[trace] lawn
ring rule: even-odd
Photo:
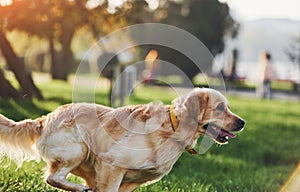
[[[175,165],[171,173],[162,180],[155,184],[138,189],[137,192],[156,191],[218,191],[222,192],[227,191],[278,191],[285,182],[297,164],[300,160],[300,141],[299,137],[300,131],[300,102],[291,101],[265,100],[243,98],[228,96],[232,111],[245,119],[247,123],[244,131],[239,134],[237,138],[231,140],[229,144],[224,146],[220,146],[214,145],[206,154],[193,156],[185,152]],[[25,118],[36,118],[53,110],[57,107],[61,105],[72,101],[72,86],[64,82],[55,81],[50,83],[45,82],[38,85],[46,99],[42,101],[34,100],[30,101],[25,99],[17,102],[10,100],[0,100],[0,113],[5,115],[15,120],[21,120]],[[0,168],[0,191],[60,191],[45,184],[43,180],[43,170],[44,163],[28,162],[24,163],[21,168],[17,168],[17,165],[6,158],[3,158]],[[175,95],[172,91],[168,91],[160,87],[140,87],[130,99],[130,103],[145,103],[154,100],[161,100],[168,105]],[[95,99],[97,103],[104,104],[108,104],[107,89],[101,89],[95,93]],[[70,180],[77,182],[82,181],[78,178],[71,175]]]

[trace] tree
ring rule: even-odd
[[[125,21],[120,15],[127,11],[124,9],[113,14],[109,13],[107,9],[108,4],[105,0],[104,3],[91,8],[90,9],[87,5],[88,0],[28,0],[16,1],[16,0],[9,6],[0,8],[0,16],[5,17],[5,30],[12,30],[16,29],[24,31],[32,35],[37,35],[48,40],[49,42],[49,51],[51,55],[51,72],[53,79],[57,79],[66,80],[68,75],[74,67],[74,62],[73,53],[71,49],[71,43],[76,30],[83,27],[90,27],[96,39],[101,34],[106,33],[117,27],[120,27],[119,22],[123,27],[126,23]],[[60,49],[59,51],[55,50],[55,44],[59,44]]]
[[[285,52],[288,57],[292,62],[297,64],[300,68],[300,32],[298,37],[294,37],[293,42],[292,40],[293,44],[292,42],[289,47]],[[293,91],[296,93],[299,91],[298,88],[299,90],[297,82],[293,82]]]
[[[34,96],[38,98],[38,99],[42,99],[43,98],[39,90],[35,86],[31,77],[26,71],[25,67],[24,62],[18,58],[6,37],[4,33],[0,30],[0,49],[2,53],[2,54],[6,60],[9,67],[13,72],[21,87],[21,93],[22,95],[30,98]],[[15,91],[12,87],[8,85],[8,81],[3,80],[3,74],[1,70],[1,77],[4,82],[2,89],[8,88],[7,93],[3,94],[4,97],[7,97],[10,92],[13,98],[17,98],[17,95]]]
[[[53,79],[59,79],[66,80],[68,75],[73,67],[74,63],[73,54],[71,50],[71,44],[75,31],[79,28],[86,26],[91,28],[96,38],[98,38],[99,34],[107,32],[115,27],[118,27],[117,23],[121,23],[121,25],[125,25],[124,19],[118,15],[121,11],[114,14],[109,13],[107,9],[108,4],[105,0],[103,4],[88,8],[87,4],[88,0],[24,0],[20,1],[14,0],[10,6],[0,6],[0,43],[1,49],[9,67],[14,73],[22,88],[22,92],[29,96],[35,96],[39,98],[43,98],[34,85],[30,75],[25,71],[24,62],[20,61],[6,37],[5,32],[17,29],[26,32],[30,35],[35,35],[49,40],[49,51],[51,55],[51,71]],[[1,78],[2,86],[10,84],[8,83],[2,74]],[[55,49],[55,44],[59,44],[61,48],[58,55]],[[10,91],[15,99],[17,95]],[[2,96],[6,97],[6,93],[1,95],[4,95]],[[12,86],[9,87],[13,90]]]
[[[20,85],[21,91],[20,93],[6,80],[1,69],[0,73],[0,77],[1,85],[0,83],[1,96],[5,98],[13,97],[11,98],[16,99],[26,96],[26,98],[36,97],[39,99],[43,99],[42,95],[35,85],[31,77],[30,72],[29,74],[25,68],[24,60],[23,62],[15,52],[13,48],[10,43],[6,37],[5,33],[6,29],[14,20],[8,19],[12,17],[13,13],[11,11],[8,7],[0,7],[0,50],[3,56],[6,60],[7,65],[9,69],[13,72],[16,78]],[[20,14],[14,14],[17,19],[20,16],[27,16],[30,14],[27,12],[20,12]],[[15,11],[22,9],[18,3]],[[24,23],[20,23],[20,25],[27,25]]]
[[[30,35],[36,35],[49,41],[49,51],[51,55],[51,71],[53,79],[59,79],[66,80],[68,75],[73,67],[74,63],[73,54],[71,50],[71,44],[75,31],[79,28],[87,26],[91,28],[95,37],[98,38],[100,33],[106,33],[115,28],[127,24],[121,15],[131,8],[123,8],[123,12],[118,11],[113,15],[107,10],[108,2],[104,1],[96,6],[92,7],[87,6],[88,0],[21,0],[23,1],[14,0],[10,6],[0,6],[0,44],[3,56],[6,58],[7,64],[14,73],[22,89],[22,93],[29,97],[34,96],[42,98],[41,94],[35,86],[30,76],[26,71],[24,62],[20,60],[5,36],[5,32],[17,29],[26,32]],[[13,92],[13,86],[10,86],[8,81],[4,77],[1,72],[1,90],[5,90],[9,87],[11,91],[3,92],[2,96],[6,97],[11,94],[12,98],[17,98],[16,90]],[[58,54],[55,47],[61,47]],[[130,0],[128,3],[132,3]],[[60,46],[54,46],[58,44]]]
[[[300,34],[299,37],[295,37],[292,42],[294,43],[290,44],[290,47],[285,51],[287,52],[285,52],[288,57],[291,61],[296,63],[300,65]]]
[[[86,1],[48,0],[24,0],[20,1],[15,1],[9,6],[2,8],[4,12],[2,16],[5,17],[5,30],[12,30],[16,29],[24,31],[31,35],[36,35],[49,40],[49,50],[51,54],[52,65],[51,66],[52,77],[55,79],[59,79],[66,80],[71,67],[74,62],[72,52],[70,48],[71,42],[76,29],[79,25],[84,23],[84,16],[82,12],[80,12]],[[54,42],[59,42],[61,45],[61,59],[59,59],[58,54],[55,53]]]
[[[3,71],[0,68],[0,96],[3,98],[12,98],[16,100],[20,98],[20,93],[11,85],[9,81],[5,79]]]
[[[223,51],[224,47],[224,43],[223,38],[226,33],[233,27],[234,23],[233,19],[229,16],[229,9],[227,4],[223,4],[216,0],[190,0],[189,4],[184,4],[179,5],[174,3],[168,8],[168,15],[163,21],[169,24],[174,25],[186,30],[195,36],[204,43],[204,44],[210,51],[214,55]],[[177,65],[192,79],[196,74],[200,72],[198,68],[189,61],[181,56],[176,59],[176,54],[172,54],[172,58],[177,61]]]
[[[148,9],[145,1],[133,0],[125,0],[122,4],[112,7],[112,1],[95,1],[95,6],[89,6],[90,0],[21,0],[23,1],[14,0],[10,6],[0,7],[0,29],[3,33],[7,31],[18,29],[26,32],[31,35],[37,35],[49,41],[49,52],[51,53],[52,67],[51,71],[53,79],[59,79],[66,80],[68,75],[74,66],[73,54],[71,48],[71,43],[76,30],[83,27],[88,27],[93,33],[96,39],[112,30],[129,24],[133,24],[148,21],[159,21],[180,27],[190,32],[200,39],[214,54],[223,50],[224,44],[222,38],[226,31],[233,26],[233,21],[228,13],[228,6],[219,2],[218,0],[179,0],[160,1],[159,6],[156,10],[144,11]],[[169,50],[162,50],[159,52],[164,53],[162,59],[169,60],[178,66],[191,78],[199,72],[198,68],[195,68],[185,56]],[[21,66],[20,61],[16,62],[16,59],[11,57],[9,61]],[[54,48],[60,47],[59,51]],[[25,72],[25,67],[21,69]]]
[[[213,56],[223,51],[224,47],[224,41],[223,39],[225,35],[231,36],[233,38],[237,35],[238,25],[231,17],[229,13],[229,8],[227,4],[220,3],[218,0],[191,0],[187,1],[183,0],[179,1],[170,1],[166,4],[162,4],[160,8],[150,17],[146,17],[147,13],[140,11],[136,5],[135,7],[136,11],[134,15],[135,21],[142,22],[145,17],[147,22],[150,18],[154,21],[159,21],[163,23],[179,27],[191,33],[204,43],[205,46],[209,49]],[[189,58],[175,50],[157,45],[151,45],[148,49],[153,48],[158,50],[160,59],[165,60],[174,64],[177,66],[191,79],[201,71],[198,68]]]

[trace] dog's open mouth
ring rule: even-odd
[[[229,132],[214,124],[207,124],[202,127],[206,130],[206,133],[204,134],[207,134],[214,139],[217,143],[222,144],[227,144],[229,138],[234,138],[237,136],[234,134]]]

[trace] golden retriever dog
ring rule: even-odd
[[[69,191],[81,192],[86,191],[118,191],[122,192],[132,191],[141,185],[149,184],[159,180],[164,176],[169,173],[175,163],[185,150],[192,154],[197,153],[194,149],[198,138],[202,135],[207,134],[216,142],[220,144],[227,144],[229,139],[236,136],[231,132],[238,132],[243,129],[245,122],[239,117],[231,112],[226,98],[220,93],[212,89],[202,88],[195,88],[185,96],[179,97],[173,100],[171,105],[167,106],[158,102],[154,102],[143,105],[127,106],[114,109],[100,105],[84,103],[73,103],[62,106],[45,116],[32,120],[25,120],[17,123],[0,114],[0,136],[1,154],[5,154],[20,162],[30,159],[43,159],[47,164],[46,182],[55,187]],[[86,180],[86,185],[72,183],[66,179],[69,172]]]

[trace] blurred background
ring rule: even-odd
[[[80,62],[87,62],[87,71],[100,71],[102,76],[112,83],[118,71],[135,62],[147,59],[153,60],[157,59],[169,62],[179,67],[195,85],[202,86],[207,85],[206,78],[212,78],[220,72],[224,77],[228,90],[242,91],[246,94],[253,94],[259,77],[259,63],[262,52],[267,51],[271,54],[276,74],[272,88],[280,93],[287,93],[297,98],[300,78],[300,13],[296,10],[300,3],[295,0],[280,1],[262,0],[245,1],[233,0],[121,0],[87,0],[81,1],[71,0],[0,0],[0,95],[5,98],[32,97],[42,98],[43,96],[35,85],[38,81],[56,79],[67,81],[70,76],[75,73]],[[129,50],[125,50],[121,53],[115,53],[120,44],[131,42],[130,34],[121,38],[106,38],[105,42],[99,43],[97,51],[93,54],[87,54],[88,50],[103,37],[120,28],[134,24],[145,23],[145,22],[162,23],[175,26],[188,31],[204,43],[216,61],[211,63],[212,73],[204,75],[189,58],[175,50],[166,47],[155,45],[148,45],[136,46]],[[147,70],[143,74],[144,81],[150,83],[148,78],[155,79],[152,75],[164,75],[165,68],[154,62],[147,63]],[[105,59],[111,57],[104,70],[98,70]],[[174,84],[184,85],[184,80],[178,79],[174,73]],[[12,78],[16,79],[14,83],[10,82]],[[40,79],[31,79],[36,77]]]

